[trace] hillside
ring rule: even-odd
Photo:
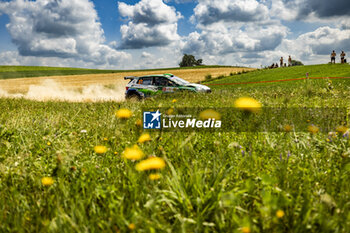
[[[215,84],[225,84],[238,83],[255,82],[268,81],[290,79],[305,78],[307,72],[309,75],[309,77],[350,77],[350,65],[344,64],[346,65],[338,64],[334,65],[324,64],[326,65],[321,65],[299,66],[282,68],[272,69],[266,69],[256,70],[252,72],[244,73],[213,80],[208,82],[203,82],[208,85]],[[215,88],[225,89],[240,86],[240,87],[257,86],[276,85],[273,83],[255,83],[253,84],[245,84],[226,86],[215,86]],[[294,82],[287,82],[289,85]],[[277,85],[285,85],[280,83]]]

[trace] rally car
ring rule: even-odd
[[[164,74],[162,75],[150,75],[138,77],[134,76],[130,76],[124,77],[125,80],[130,79],[130,82],[126,86],[126,91],[125,95],[126,99],[136,98],[140,99],[148,97],[161,93],[170,93],[180,91],[203,92],[209,93],[211,90],[210,88],[204,85],[199,84],[191,83],[171,74]]]

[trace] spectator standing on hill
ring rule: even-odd
[[[340,53],[341,60],[341,64],[344,64],[345,62],[345,57],[346,55],[343,50],[341,54]]]
[[[333,51],[331,54],[331,63],[334,63],[335,65],[335,60],[336,54],[334,50]]]
[[[280,67],[283,67],[283,63],[284,65],[283,61],[283,57],[281,57],[280,60]]]
[[[292,66],[292,59],[290,55],[289,54],[288,63],[288,67]]]

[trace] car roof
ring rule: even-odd
[[[149,77],[162,77],[169,78],[175,76],[172,74],[153,74],[151,75],[147,75],[138,77],[138,78]]]

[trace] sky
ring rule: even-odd
[[[305,64],[317,64],[330,62],[330,54],[334,49],[337,54],[337,61],[342,50],[350,54],[350,0],[344,0],[183,0],[30,0],[0,0],[0,65],[28,65],[115,69],[137,69],[177,67],[184,54],[193,54],[197,59],[202,58],[205,65],[223,65],[246,66],[258,68],[276,63],[283,57],[286,62],[289,55],[294,59],[301,61]]]

